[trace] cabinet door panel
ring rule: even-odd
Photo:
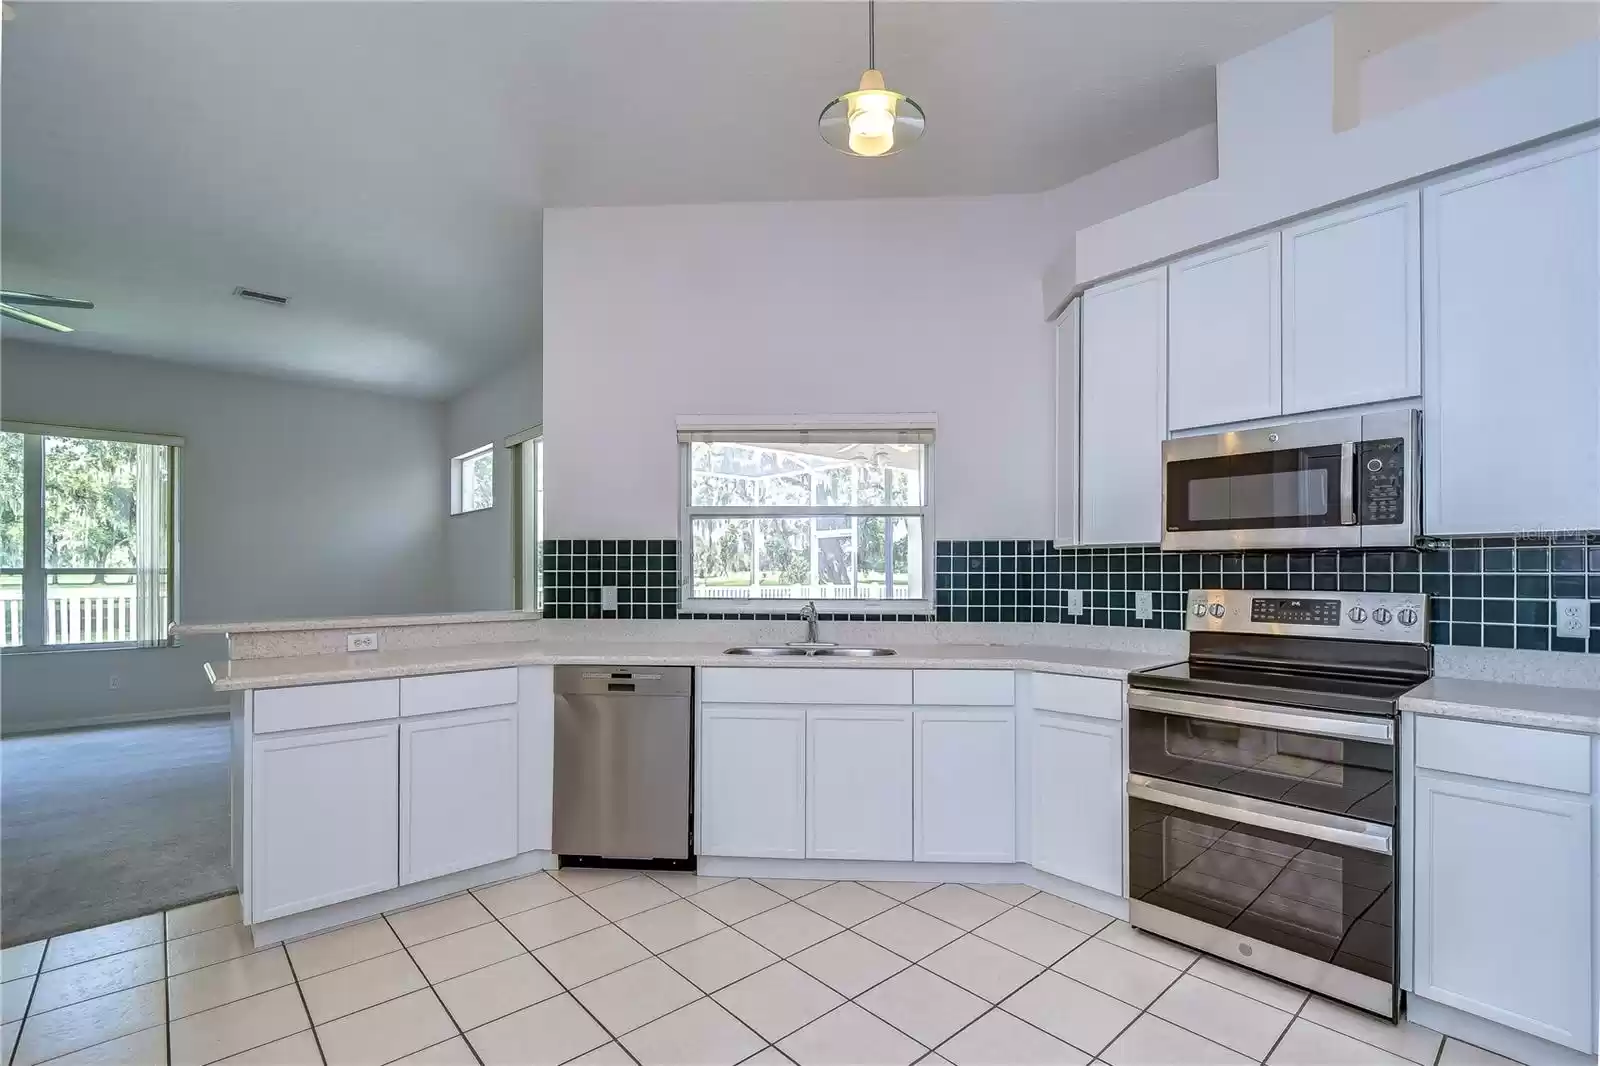
[[[1055,494],[1055,543],[1057,547],[1075,545],[1078,541],[1079,409],[1079,367],[1081,299],[1072,299],[1057,321],[1055,333],[1055,395],[1054,450]]]
[[[1424,394],[1425,532],[1436,535],[1600,528],[1600,137],[1590,135],[1437,183],[1424,191]]]
[[[1588,800],[1548,796],[1512,787],[1452,779],[1418,771],[1415,777],[1415,889],[1414,992],[1424,997],[1585,1052],[1596,1050],[1592,969],[1594,868],[1592,850],[1592,807]]]
[[[1124,811],[1125,801],[1121,729],[1118,723],[1083,721],[1050,712],[1035,711],[1033,720],[1031,782],[1032,864],[1039,869],[1118,896],[1123,894]]]
[[[258,739],[253,742],[250,823],[251,922],[259,922],[394,888],[397,884],[398,806],[397,796],[398,734],[396,722]]]
[[[1161,445],[1166,436],[1167,386],[1167,270],[1163,267],[1088,290],[1083,296],[1080,353],[1079,544],[1158,544],[1162,530]]]
[[[701,768],[698,853],[705,855],[790,858],[805,858],[806,721],[804,708],[783,706],[704,705],[699,743]]]
[[[913,751],[912,712],[908,709],[812,709],[807,714],[807,858],[912,860]]]
[[[1274,232],[1173,263],[1169,277],[1169,427],[1174,430],[1269,417],[1281,413],[1280,369],[1280,235]]]
[[[1283,321],[1282,382],[1284,414],[1296,413],[1417,396],[1421,390],[1421,306],[1419,193],[1413,190],[1299,223],[1283,232]]]
[[[516,854],[518,821],[517,712],[515,705],[480,711],[463,711],[405,720],[401,724],[400,796],[401,800],[400,883],[420,881],[510,858]]]
[[[1011,862],[1015,859],[1016,755],[1013,711],[947,710],[915,712],[915,859],[922,861],[983,862]]]

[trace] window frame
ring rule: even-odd
[[[453,457],[450,462],[450,517],[479,513],[492,510],[495,504],[494,475],[496,444],[491,441]],[[478,507],[467,507],[465,496],[466,481],[465,472],[466,463],[484,454],[489,455],[491,476],[489,504]]]
[[[184,438],[174,435],[110,429],[59,425],[0,419],[0,432],[19,434],[23,439],[24,492],[23,533],[23,565],[19,568],[4,568],[4,572],[21,574],[23,603],[22,644],[0,647],[0,655],[143,649],[178,646],[173,630],[180,620],[180,507]],[[121,572],[131,568],[108,568],[104,570],[44,566],[45,514],[45,441],[46,436],[166,447],[168,468],[164,505],[166,512],[166,609],[163,632],[142,640],[47,643],[49,575]]]
[[[935,571],[935,461],[936,418],[931,415],[901,416],[856,416],[840,420],[825,418],[774,423],[772,418],[678,419],[679,482],[678,608],[681,613],[748,614],[791,613],[812,600],[793,598],[710,598],[693,596],[693,521],[699,517],[913,517],[921,519],[921,596],[902,599],[831,598],[813,601],[822,612],[844,614],[933,614]],[[848,505],[707,507],[693,505],[692,438],[756,446],[774,443],[779,435],[811,433],[835,437],[859,434],[862,443],[901,441],[922,445],[922,502],[920,506]],[[885,554],[893,552],[886,536]]]
[[[542,617],[543,597],[543,550],[544,528],[542,508],[543,489],[542,468],[543,432],[541,423],[508,438],[502,442],[511,457],[512,471],[512,528],[513,604],[515,609]],[[528,522],[530,498],[532,502],[532,522]],[[530,463],[528,448],[531,444],[533,459]]]

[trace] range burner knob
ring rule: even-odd
[[[1364,608],[1357,606],[1350,609],[1347,616],[1352,623],[1359,624],[1363,623],[1367,617],[1367,613]]]
[[[1214,618],[1222,618],[1225,612],[1225,608],[1223,604],[1219,603],[1212,603],[1209,608],[1209,614]]]
[[[1196,602],[1193,607],[1192,612],[1195,617],[1200,618],[1206,616],[1207,610],[1205,603]]]
[[[1392,614],[1388,609],[1379,607],[1373,613],[1373,620],[1379,625],[1387,625],[1392,619]]]
[[[1408,627],[1416,625],[1419,619],[1417,611],[1411,608],[1402,608],[1397,614],[1397,619],[1402,626]]]

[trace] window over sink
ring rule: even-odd
[[[929,608],[931,548],[929,473],[934,432],[931,416],[904,424],[760,426],[679,425],[682,511],[680,538],[683,611],[785,612],[813,600],[824,610],[916,610]]]

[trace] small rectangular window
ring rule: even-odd
[[[494,444],[488,444],[453,458],[451,468],[452,514],[462,514],[493,507],[494,481]]]
[[[688,610],[769,610],[815,601],[845,607],[903,610],[925,609],[929,603],[928,469],[932,429],[729,430],[679,431],[683,463],[682,572],[687,576],[682,604]]]

